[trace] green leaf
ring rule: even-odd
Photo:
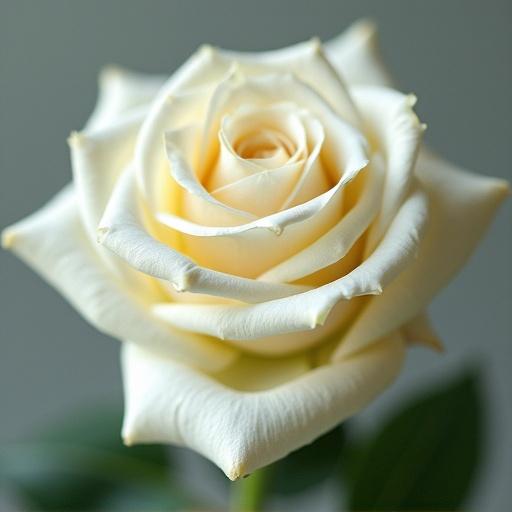
[[[0,447],[0,476],[11,484],[28,506],[40,510],[85,510],[104,509],[107,503],[109,510],[116,510],[115,504],[124,501],[120,498],[129,490],[132,502],[136,503],[135,496],[140,495],[150,508],[182,509],[187,502],[182,493],[172,487],[165,448],[158,446],[140,446],[128,448],[123,445],[120,436],[122,417],[120,411],[96,410],[86,414],[74,415],[62,424],[37,437],[33,442]]]
[[[346,451],[346,459],[343,463],[349,489],[349,510],[452,510],[459,509],[468,493],[480,459],[482,436],[482,418],[477,376],[471,372],[444,388],[422,397],[391,418],[373,438],[363,445],[356,446]]]
[[[299,492],[319,484],[335,473],[339,461],[344,439],[343,429],[340,425],[308,445],[292,453],[285,458],[273,464],[270,469],[271,473],[269,491],[278,494],[287,494]]]

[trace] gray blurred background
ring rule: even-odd
[[[98,1],[0,1],[0,177],[0,227],[4,227],[38,208],[71,178],[66,138],[72,130],[82,127],[95,102],[97,70],[108,62],[147,72],[170,73],[203,42],[244,50],[262,50],[283,46],[317,35],[328,40],[361,16],[373,18],[380,26],[382,51],[402,90],[417,94],[419,117],[428,124],[427,141],[447,158],[477,172],[511,179],[512,61],[512,2],[506,0],[468,1],[331,1],[327,0],[251,1]],[[478,363],[484,368],[489,428],[485,463],[468,508],[500,512],[509,508],[512,498],[510,482],[512,474],[512,245],[511,226],[512,200],[502,210],[481,246],[455,282],[442,292],[431,308],[434,322],[448,349],[442,357],[422,349],[411,350],[404,373],[390,391],[356,419],[361,428],[370,428],[406,398],[470,364]],[[94,331],[61,297],[12,255],[0,252],[0,443],[26,440],[35,429],[49,422],[55,416],[85,404],[122,401],[117,342]],[[320,497],[301,497],[303,508],[314,502],[328,510],[334,499],[323,492]]]

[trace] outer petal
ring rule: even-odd
[[[4,231],[2,239],[4,247],[10,248],[63,294],[86,319],[101,331],[122,339],[129,337],[132,341],[192,365],[210,370],[221,368],[233,361],[238,355],[234,350],[205,337],[173,330],[149,315],[147,302],[148,297],[141,294],[139,289],[129,290],[121,280],[116,280],[102,264],[85,233],[78,213],[75,194],[72,187],[68,187],[42,209]]]
[[[285,384],[261,392],[243,393],[226,387],[207,376],[168,360],[156,357],[132,344],[125,345],[123,353],[123,369],[126,405],[123,436],[127,444],[158,442],[166,442],[190,447],[213,461],[233,480],[250,473],[285,456],[290,452],[312,441],[363,407],[392,382],[401,367],[404,351],[404,344],[398,335],[385,340],[359,355],[335,364],[317,368]]]
[[[354,87],[351,92],[357,105],[360,110],[366,130],[374,151],[379,152],[384,157],[386,169],[386,175],[381,206],[379,214],[369,233],[366,249],[366,254],[370,254],[386,231],[401,205],[413,186],[414,178],[414,168],[425,125],[421,124],[413,110],[416,99],[413,95],[405,95],[394,90],[378,87]]]
[[[238,52],[216,49],[209,46],[204,46],[187,60],[184,64],[169,80],[162,89],[159,100],[154,105],[158,110],[160,101],[165,101],[165,97],[171,94],[217,81],[236,63],[244,73],[252,75],[268,74],[270,72],[290,72],[319,92],[342,117],[357,125],[359,118],[356,110],[341,78],[325,55],[320,40],[315,39],[278,50],[263,52]]]
[[[80,133],[73,133],[69,139],[72,163],[74,191],[83,225],[91,242],[91,249],[95,251],[109,269],[111,273],[121,277],[126,281],[139,288],[148,288],[148,277],[133,271],[132,268],[113,253],[96,244],[97,234],[97,229],[115,184],[124,168],[129,162],[133,152],[133,145],[146,110],[137,109],[121,115],[116,121],[111,121],[108,127],[87,129]]]
[[[94,110],[86,125],[87,130],[93,130],[105,128],[117,122],[118,118],[135,107],[149,106],[154,97],[165,82],[165,77],[157,75],[150,75],[134,72],[115,66],[108,66],[101,71],[99,78],[99,96]]]
[[[376,25],[369,20],[364,19],[355,23],[337,37],[325,43],[326,52],[329,59],[337,70],[350,86],[358,85],[392,86],[392,80],[389,73],[384,64],[380,55]]]
[[[439,337],[432,326],[430,320],[426,311],[420,313],[406,324],[402,329],[402,333],[406,341],[410,343],[416,343],[424,345],[433,349],[439,352],[443,352],[443,344]]]
[[[71,151],[73,177],[80,209],[85,227],[93,240],[96,238],[96,231],[113,188],[119,176],[131,159],[137,134],[145,115],[145,109],[140,109],[120,116],[116,121],[112,121],[107,128],[88,129],[80,133],[73,133],[68,140]]]
[[[439,158],[423,152],[418,161],[417,170],[424,189],[429,195],[431,216],[427,232],[418,252],[418,258],[387,288],[382,296],[373,298],[347,334],[334,355],[335,360],[342,358],[363,348],[369,343],[394,330],[418,315],[439,291],[463,265],[473,251],[492,219],[498,206],[507,195],[509,189],[507,183],[502,180],[467,173]]]

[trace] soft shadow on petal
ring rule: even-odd
[[[313,366],[311,357],[309,353],[302,351],[301,353],[278,358],[259,357],[251,354],[243,354],[232,364],[220,371],[208,374],[217,382],[223,384],[227,387],[235,390],[247,392],[262,391],[271,389],[297,378],[311,370]]]
[[[498,207],[509,192],[508,184],[502,180],[468,173],[436,156],[422,152],[418,160],[417,171],[424,191],[429,195],[430,205],[429,227],[418,250],[418,257],[385,291],[382,295],[371,300],[340,345],[334,357],[341,358],[362,348],[368,344],[409,321],[421,312],[464,264],[477,245],[493,218]]]
[[[98,233],[100,243],[108,248],[126,261],[134,268],[148,275],[169,281],[179,291],[188,291],[225,297],[248,302],[264,301],[299,293],[309,288],[307,287],[285,284],[265,283],[218,272],[198,266],[189,258],[154,238],[147,230],[143,218],[142,206],[139,201],[140,194],[133,168],[128,168],[118,181],[101,222]]]
[[[258,279],[265,281],[278,282],[291,282],[302,278],[339,261],[347,254],[369,225],[379,210],[382,190],[383,173],[379,166],[371,165],[366,170],[366,180],[359,200],[356,204],[334,227],[310,245],[279,264],[260,275]]]
[[[197,147],[200,143],[200,138],[192,129],[201,122],[204,117],[204,111],[211,95],[211,87],[206,86],[178,94],[163,96],[159,95],[158,100],[154,102],[140,129],[134,149],[134,163],[137,170],[138,181],[145,198],[149,205],[156,211],[163,209],[168,205],[162,199],[162,188],[171,189],[173,185],[169,172],[164,143],[164,135],[168,132],[173,134],[175,144],[181,143],[182,149],[197,153]],[[189,162],[196,167],[195,161]],[[192,154],[188,156],[196,157]]]
[[[286,91],[287,97],[301,104],[306,104],[323,124],[326,131],[321,157],[330,167],[330,180],[336,185],[312,199],[296,204],[307,197],[310,180],[316,170],[306,162],[304,172],[280,211],[236,226],[215,226],[198,223],[177,215],[163,212],[155,214],[159,222],[171,230],[182,234],[183,250],[200,264],[222,272],[228,272],[250,278],[255,278],[269,268],[293,255],[318,238],[337,222],[342,208],[343,190],[367,164],[366,146],[359,132],[341,120],[315,92],[289,75],[268,75],[263,77],[250,78],[241,85],[236,80],[230,85],[227,81],[219,86],[210,105],[211,113],[206,125],[219,126],[221,116],[219,112],[228,112],[250,98],[252,104],[262,102],[262,106],[283,100],[282,91]],[[201,202],[196,204],[199,192],[184,197],[184,205],[188,212],[200,211]],[[261,248],[258,260],[252,257],[255,243]],[[215,129],[206,128],[207,138],[214,137]],[[194,172],[187,170],[187,181],[190,185]],[[204,203],[213,203],[216,199],[204,197]],[[200,183],[196,183],[195,189],[201,188],[202,198],[205,192]],[[173,161],[176,171],[184,167]],[[219,103],[214,108],[215,95],[219,96]],[[225,205],[225,209],[233,212],[233,208]],[[188,191],[192,191],[191,186],[186,186]],[[311,156],[315,161],[315,152]]]
[[[155,313],[172,325],[182,329],[205,333],[222,339],[235,340],[257,339],[278,334],[313,329],[324,324],[336,303],[361,295],[378,294],[388,285],[415,259],[417,250],[423,234],[428,216],[428,207],[426,194],[417,188],[403,204],[386,234],[373,253],[360,265],[347,275],[333,282],[309,291],[281,299],[249,305],[160,304],[155,306]]]
[[[129,337],[135,343],[196,367],[209,370],[222,368],[238,357],[238,353],[230,347],[226,347],[211,339],[195,334],[180,332],[157,320],[149,312],[149,301],[157,299],[153,296],[147,297],[146,290],[127,288],[123,281],[114,277],[102,263],[85,232],[78,211],[76,197],[72,187],[68,186],[42,209],[5,230],[2,235],[2,242],[5,248],[10,249],[63,294],[70,303],[92,324],[102,332],[121,339]]]
[[[229,226],[236,221],[235,227],[243,223],[257,220],[257,217],[253,214],[223,203],[210,194],[203,185],[197,178],[196,174],[189,164],[189,159],[186,159],[183,152],[176,144],[174,140],[177,132],[167,133],[165,137],[167,158],[172,178],[183,190],[181,199],[177,201],[179,206],[180,212],[189,213],[194,213],[192,206],[195,206],[198,210],[193,217],[199,217],[198,221],[203,221],[203,217],[208,219],[207,223],[217,219],[226,222],[227,220]],[[172,216],[174,219],[174,214],[157,213],[157,216],[165,218]],[[189,204],[192,198],[197,201]],[[172,210],[176,211],[175,205]],[[211,214],[215,212],[213,216]]]
[[[316,38],[312,40],[281,49],[262,52],[238,52],[221,49],[211,49],[210,61],[203,71],[208,75],[212,69],[227,71],[235,61],[242,72],[249,75],[260,75],[275,72],[291,72],[300,80],[319,92],[337,113],[357,127],[359,120],[359,116],[342,80],[325,54],[320,41]]]
[[[364,407],[387,387],[396,377],[401,367],[404,353],[404,343],[398,334],[376,344],[370,349],[338,363],[317,368],[284,384],[264,391],[245,393],[228,388],[209,377],[172,361],[156,357],[129,343],[124,346],[122,361],[126,404],[123,435],[126,444],[161,442],[187,446],[213,461],[233,480],[248,474],[281,458],[302,446],[309,443]]]
[[[392,80],[380,54],[376,24],[369,20],[364,19],[355,23],[340,35],[325,43],[325,48],[327,56],[337,70],[346,81],[349,86],[358,85],[392,86]]]
[[[105,128],[87,129],[82,132],[73,132],[68,140],[70,148],[74,183],[84,224],[91,238],[95,240],[98,225],[116,181],[133,156],[134,145],[139,130],[146,113],[146,109],[137,109],[121,115]]]
[[[386,175],[380,212],[368,235],[366,254],[371,253],[384,234],[401,205],[413,186],[414,180],[414,168],[425,126],[421,124],[413,110],[416,99],[413,95],[405,95],[394,90],[378,87],[353,87],[351,93],[360,110],[367,136],[370,141],[373,151],[382,154],[386,171]]]
[[[314,311],[308,316],[308,308],[314,309],[315,303],[292,303],[285,314],[290,315],[290,309],[295,307],[297,317],[303,321],[302,327],[283,329],[278,322],[279,317],[286,310],[281,303],[270,303],[268,308],[264,308],[265,314],[259,323],[257,312],[252,315],[246,315],[247,311],[242,311],[243,304],[234,305],[230,303],[223,309],[220,302],[187,302],[155,304],[152,310],[156,317],[173,325],[190,325],[195,314],[196,328],[199,332],[215,332],[217,337],[224,339],[224,343],[237,348],[244,352],[273,358],[297,354],[318,346],[326,342],[327,338],[333,336],[339,339],[364,305],[365,297],[355,297],[350,300],[341,300],[332,309],[331,313],[323,324],[312,327]],[[254,339],[249,331],[251,327],[256,328],[261,336]],[[210,324],[218,320],[220,325],[216,327]],[[198,310],[193,310],[192,305],[199,306]],[[232,332],[238,333],[237,337],[233,338]],[[288,325],[293,321],[288,318]],[[231,335],[227,337],[228,328]],[[298,311],[301,306],[304,311]]]
[[[91,243],[92,250],[95,250],[105,266],[115,275],[121,277],[133,286],[144,288],[148,287],[147,279],[132,269],[121,259],[96,243],[98,226],[103,215],[111,194],[119,177],[132,158],[134,143],[146,110],[138,108],[123,114],[115,121],[111,122],[107,127],[87,129],[79,133],[73,133],[68,140],[71,152],[74,191],[83,225]]]

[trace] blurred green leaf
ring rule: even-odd
[[[346,449],[342,463],[349,490],[348,506],[350,510],[382,511],[397,510],[452,510],[459,509],[468,493],[480,459],[482,436],[482,416],[478,390],[478,377],[473,373],[469,373],[456,381],[449,384],[444,389],[429,393],[408,406],[388,421],[370,441]]]
[[[130,503],[137,503],[136,495],[146,503],[146,508],[182,509],[188,501],[180,491],[172,487],[166,450],[160,446],[139,446],[128,448],[122,444],[120,434],[122,417],[120,411],[96,410],[85,414],[75,415],[39,436],[33,442],[0,447],[0,477],[10,483],[28,506],[38,510],[85,510],[104,509],[107,503],[109,510],[116,510],[116,504],[124,503],[121,497],[129,491]],[[133,509],[145,510],[140,504]],[[126,510],[124,505],[119,509]]]
[[[271,475],[268,491],[273,493],[280,494],[289,494],[303,491],[321,483],[334,474],[339,461],[344,439],[343,426],[338,426],[312,443],[292,453],[285,458],[273,464],[270,469]]]

